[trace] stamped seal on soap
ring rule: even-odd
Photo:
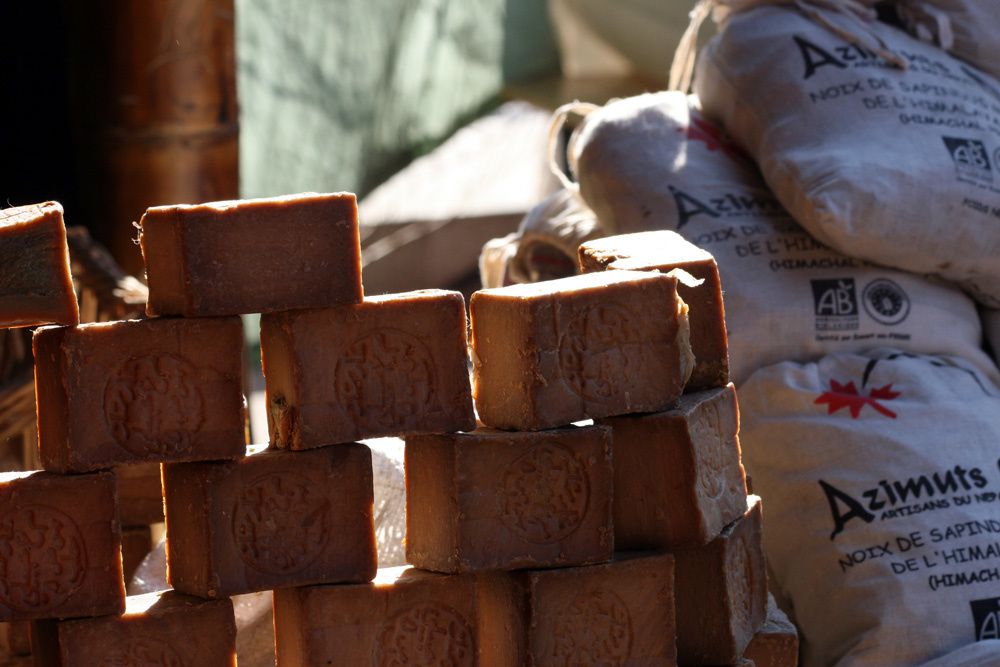
[[[385,328],[364,335],[348,346],[338,361],[335,376],[336,394],[341,404],[355,422],[366,429],[376,429],[424,415],[436,403],[436,381],[432,354],[426,344],[413,335],[397,329]]]
[[[576,667],[580,665],[600,665],[604,667],[622,667],[630,657],[633,638],[633,629],[628,607],[620,597],[612,591],[599,589],[583,593],[575,598],[557,618],[554,633],[554,665],[561,667]]]
[[[542,544],[556,542],[570,535],[581,525],[587,510],[590,492],[586,469],[569,448],[556,442],[544,442],[532,447],[509,464],[501,477],[499,492],[501,518],[505,525],[528,542]]]
[[[438,603],[420,603],[397,614],[388,620],[380,633],[376,650],[379,654],[378,667],[410,667],[417,665],[424,667],[472,667],[477,663],[475,642],[468,624],[458,612],[449,606]]]
[[[697,444],[695,455],[697,459],[697,484],[703,499],[714,500],[722,496],[726,489],[727,481],[727,453],[735,464],[738,458],[721,438],[722,419],[718,402],[710,399],[702,404],[697,415],[689,423],[691,442]]]
[[[14,610],[36,613],[54,608],[63,603],[81,587],[88,565],[83,538],[78,527],[70,517],[61,511],[42,505],[31,505],[24,507],[13,507],[0,515],[0,602]]]
[[[247,484],[240,495],[233,513],[233,535],[241,557],[250,567],[272,574],[290,574],[301,570],[311,564],[323,550],[329,537],[328,525],[329,501],[304,475],[285,471],[265,474]]]
[[[133,638],[113,650],[101,660],[98,667],[186,667],[186,662],[165,642],[148,638]]]
[[[170,456],[190,451],[192,437],[202,425],[204,418],[204,399],[197,381],[197,372],[189,362],[170,354],[148,354],[130,358],[113,370],[106,384],[103,403],[105,423],[115,442],[133,454]]]
[[[635,323],[636,317],[629,309],[618,304],[595,304],[579,310],[570,320],[559,341],[559,361],[563,376],[574,393],[588,400],[602,402],[624,394],[628,389],[630,366],[641,362],[642,335]]]

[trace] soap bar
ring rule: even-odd
[[[469,572],[577,565],[610,561],[614,548],[612,518],[612,456],[610,428],[590,426],[534,432],[506,432],[483,428],[464,434],[411,436],[406,442],[406,554],[408,563],[420,568],[442,572]]]
[[[765,624],[754,636],[744,653],[744,657],[754,662],[757,667],[796,667],[798,663],[799,644],[797,631],[795,627],[777,605],[773,597],[769,593],[767,604],[767,615]]]
[[[590,418],[667,409],[680,397],[694,364],[688,340],[687,307],[677,295],[677,281],[673,277],[647,272],[608,271],[537,283],[482,290],[473,294],[471,301],[472,339],[474,367],[474,395],[479,416],[484,424],[500,429],[536,430],[554,427]]]
[[[566,665],[614,665],[624,667],[674,667],[677,663],[675,632],[674,563],[671,555],[633,555],[619,554],[613,563],[585,567],[526,572],[514,576],[515,585],[522,595],[513,597],[529,612],[523,627],[526,634],[525,654],[518,664],[540,667],[562,667]],[[683,617],[688,611],[677,601],[677,616]]]
[[[132,465],[119,466],[114,468],[118,486],[119,510],[120,522],[122,526],[146,526],[164,521],[160,469],[160,465],[157,461]]]
[[[722,530],[720,536],[704,547],[675,550],[677,610],[683,610],[677,617],[678,662],[682,665],[723,665],[738,664],[748,644],[766,620],[767,606],[766,572],[761,540],[762,515],[760,497],[749,496],[745,515]]]
[[[304,665],[338,665],[390,667],[446,665],[450,667],[521,667],[526,663],[518,661],[518,644],[521,634],[512,630],[514,617],[497,611],[491,603],[489,581],[470,575],[442,575],[409,568],[381,569],[373,583],[360,585],[320,586],[281,589],[274,592],[274,613],[277,667],[300,667]]]
[[[232,601],[228,600],[209,601],[168,591],[128,597],[124,615],[64,621],[48,620],[35,622],[32,628],[34,653],[37,667],[139,666],[153,665],[167,667],[236,667],[236,626]]]
[[[373,481],[370,449],[357,443],[297,453],[272,450],[255,451],[239,462],[165,464],[163,475],[166,512],[168,578],[175,590],[209,599],[282,587],[322,583],[367,582],[374,576],[377,568],[373,513]]]
[[[11,622],[0,623],[0,658],[5,658],[25,656],[31,656],[30,621],[13,621]]]
[[[39,204],[0,209],[0,311],[0,328],[22,327],[54,323],[72,325],[79,323],[79,310],[72,280],[62,206],[56,202],[45,202]]]
[[[693,390],[724,386],[729,380],[728,347],[722,289],[717,263],[710,253],[692,244],[675,232],[664,230],[613,236],[586,242],[579,247],[580,268],[587,272],[607,269],[668,272],[675,269],[682,269],[703,283],[692,287],[681,282],[678,286],[678,292],[690,309],[691,344],[696,361],[688,387]]]
[[[140,241],[149,289],[147,315],[214,316],[271,312],[360,302],[362,297],[360,249],[356,199],[351,193],[320,194],[308,193],[271,198],[148,208],[141,220]]]
[[[320,310],[285,312],[261,317],[261,349],[266,386],[271,446],[297,450],[373,437],[472,430],[475,426],[469,379],[464,301],[460,293],[437,289],[367,298],[362,304]]]
[[[746,508],[747,489],[738,440],[738,411],[735,388],[731,384],[723,388],[685,394],[674,409],[656,413],[607,418],[599,422],[612,428],[614,447],[614,523],[616,548],[620,550],[664,549],[706,544],[717,537],[724,527],[742,516]]]
[[[36,330],[33,338],[40,456],[44,469],[59,472],[80,472],[139,462],[229,459],[242,457],[245,445],[245,409],[242,391],[242,329],[239,317],[223,318],[136,320],[65,327],[47,327]]]
[[[131,581],[134,574],[139,565],[152,549],[152,538],[149,526],[142,527],[122,527],[122,558],[124,579],[127,585]]]
[[[84,475],[62,476],[44,472],[0,473],[0,621],[60,617],[64,618],[122,613],[125,595],[120,554],[121,538],[117,515],[114,474],[107,472]]]

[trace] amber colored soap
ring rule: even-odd
[[[356,197],[349,193],[320,194],[305,193],[271,198],[148,208],[141,220],[140,243],[145,264],[149,291],[147,315],[218,316],[325,307],[345,303],[356,303],[362,300],[360,249]]]
[[[475,401],[480,419],[488,426],[501,429],[536,430],[554,427],[590,418],[667,409],[680,397],[694,364],[688,340],[687,305],[678,297],[676,278],[648,272],[608,271],[537,283],[482,290],[471,296],[471,311]]]
[[[62,476],[44,472],[0,473],[0,621],[25,620],[54,617],[66,618],[120,613],[124,607],[125,594],[120,555],[121,539],[117,515],[114,474],[107,472],[69,476]]]
[[[0,659],[25,656],[31,656],[30,621],[13,621],[0,623]]]
[[[612,518],[612,455],[610,429],[592,426],[566,428],[536,432],[506,432],[483,428],[464,434],[410,436],[406,442],[405,458],[407,511],[406,554],[408,563],[423,569],[452,573],[579,565],[609,561],[614,550]]]
[[[739,419],[735,388],[731,384],[723,388],[685,394],[674,408],[663,412],[607,418],[599,422],[612,428],[614,445],[614,520],[616,549],[623,550],[665,549],[706,544],[717,537],[724,527],[742,516],[746,509],[746,477],[741,463],[738,436]]]
[[[428,290],[366,298],[364,303],[318,310],[277,313],[261,317],[261,350],[266,386],[271,446],[298,450],[374,437],[472,430],[475,426],[469,382],[464,301],[460,293],[440,290]]]
[[[169,591],[128,597],[124,615],[64,621],[47,620],[34,622],[32,629],[36,667],[146,666],[169,667],[236,667],[236,626],[232,602],[228,600],[205,600]]]
[[[123,573],[126,584],[131,581],[134,574],[139,565],[152,549],[152,536],[149,526],[141,527],[122,527],[122,553]]]
[[[237,462],[164,464],[163,475],[166,514],[168,578],[175,590],[212,599],[282,587],[322,583],[367,582],[373,578],[377,569],[373,513],[373,481],[370,449],[362,445],[352,444],[297,453],[272,450],[257,451]]]
[[[513,575],[515,590],[514,600],[521,600],[513,606],[527,611],[523,627],[525,642],[522,646],[523,654],[518,664],[539,667],[562,667],[566,665],[614,665],[618,667],[672,667],[676,666],[674,572],[673,558],[668,554],[655,555],[619,554],[614,562],[584,567],[526,572]],[[687,612],[681,607],[677,606],[677,616]]]
[[[40,458],[44,469],[59,472],[80,472],[139,462],[230,459],[242,456],[245,448],[245,411],[242,382],[242,328],[240,318],[135,320],[65,327],[47,327],[37,330],[33,336]]]
[[[766,621],[762,628],[756,633],[744,653],[745,658],[753,661],[757,667],[796,667],[798,663],[799,643],[797,630],[777,605],[773,597],[768,594]]]
[[[506,608],[491,604],[491,583],[472,575],[444,575],[403,567],[380,570],[373,583],[360,585],[316,586],[276,590],[274,594],[274,614],[277,667],[300,667],[306,665],[350,665],[354,667],[434,666],[465,667],[522,667],[517,651],[520,640],[520,624],[514,623]]]
[[[696,361],[688,386],[693,390],[724,386],[729,380],[728,343],[721,283],[717,263],[710,253],[692,244],[675,232],[664,230],[621,235],[588,241],[579,247],[580,268],[587,272],[609,269],[668,272],[675,269],[682,269],[703,283],[694,287],[680,282],[678,292],[689,308],[691,344]]]
[[[53,323],[71,325],[79,323],[79,310],[73,284],[62,207],[58,202],[45,202],[38,204],[0,209],[0,328],[34,326]]]
[[[678,660],[681,665],[722,665],[739,664],[746,648],[755,634],[765,623],[767,611],[766,572],[761,540],[762,515],[760,497],[749,496],[745,515],[722,530],[720,536],[705,546],[674,551],[676,570],[677,632]]]
[[[164,521],[160,468],[158,461],[131,465],[118,466],[114,468],[118,486],[119,510],[120,524],[125,527],[136,526],[146,526]]]

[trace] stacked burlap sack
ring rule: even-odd
[[[486,245],[480,263],[488,286],[573,270],[577,244],[604,235],[646,233],[643,244],[655,253],[657,230],[673,230],[716,256],[724,290],[732,378],[740,385],[743,455],[753,486],[769,508],[765,542],[771,573],[770,585],[800,628],[803,666],[932,665],[936,667],[1000,665],[1000,372],[983,349],[981,307],[994,350],[999,345],[1000,261],[1000,38],[1000,4],[994,0],[900,0],[882,5],[878,20],[872,3],[850,0],[720,0],[699,3],[672,72],[673,87],[687,91],[693,77],[694,97],[671,91],[615,101],[605,106],[571,105],[556,112],[552,145],[576,122],[563,152],[564,191],[532,212],[521,233]],[[698,23],[712,14],[718,35],[694,58]]]

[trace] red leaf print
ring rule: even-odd
[[[861,395],[853,381],[842,384],[831,378],[830,385],[830,390],[820,395],[813,403],[818,404],[826,404],[828,414],[833,414],[844,408],[848,409],[853,419],[858,419],[864,406],[868,405],[881,414],[889,418],[896,419],[896,413],[884,406],[880,401],[893,400],[902,394],[892,390],[892,384],[870,390],[868,396]]]
[[[697,116],[692,114],[687,131],[687,140],[692,141],[702,141],[710,151],[721,150],[731,158],[743,160],[748,159],[739,147],[731,141],[719,127]]]

